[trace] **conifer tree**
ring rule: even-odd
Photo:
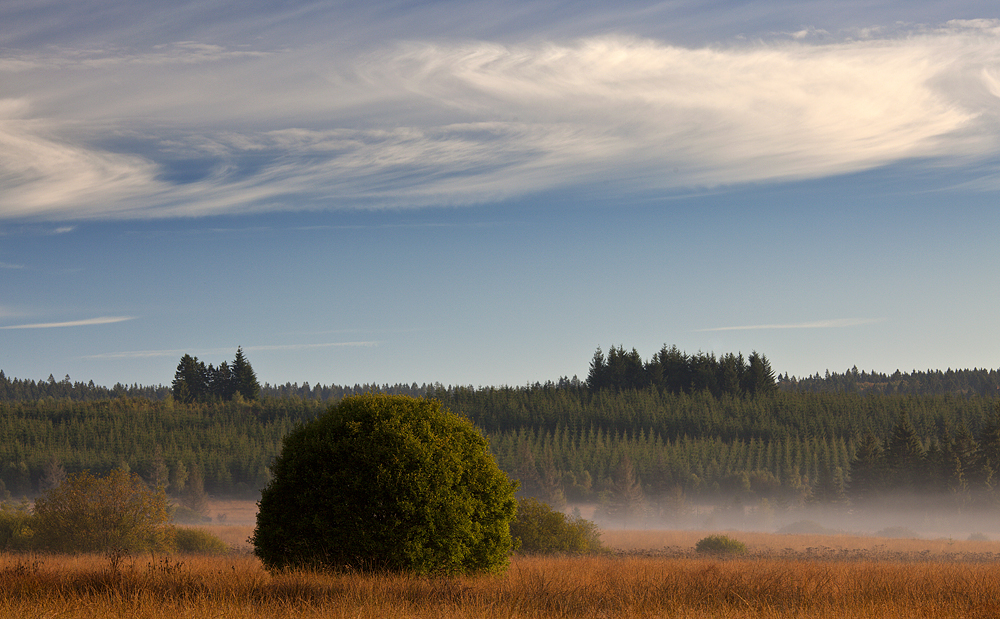
[[[240,394],[245,400],[255,400],[259,397],[260,391],[260,386],[251,365],[244,355],[241,347],[238,347],[232,367],[232,375],[235,385],[234,392]]]
[[[855,502],[864,502],[873,498],[883,488],[884,473],[883,449],[878,439],[872,434],[868,432],[861,440],[856,449],[854,458],[851,464],[850,495]]]
[[[911,491],[924,488],[927,480],[925,467],[926,455],[924,448],[906,412],[900,412],[898,420],[887,440],[885,452],[885,459],[890,483],[893,489]]]
[[[175,400],[186,403],[203,399],[207,392],[209,383],[208,371],[205,365],[195,357],[185,354],[181,359],[177,367],[172,385],[172,392]]]

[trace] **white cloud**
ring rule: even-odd
[[[256,210],[466,204],[506,198],[581,183],[610,183],[609,192],[666,191],[837,175],[905,161],[925,161],[924,165],[957,165],[995,155],[1000,134],[1000,22],[978,19],[881,38],[874,28],[864,38],[809,44],[814,27],[777,40],[693,49],[619,35],[547,43],[413,42],[386,47],[375,53],[345,55],[329,46],[280,51],[234,50],[197,42],[184,42],[143,51],[67,51],[43,57],[36,54],[0,59],[0,174],[6,189],[0,200],[0,217],[86,218],[183,216]]]
[[[56,328],[99,325],[110,324],[132,320],[136,317],[121,316],[123,317],[100,317],[73,321],[46,323],[23,324],[19,325],[0,326],[0,329],[33,329]]]
[[[827,320],[797,323],[752,325],[740,326],[719,327],[700,329],[694,331],[699,332],[736,331],[739,330],[773,330],[796,329],[814,329],[845,328],[873,324],[883,322],[885,319],[833,319]]]

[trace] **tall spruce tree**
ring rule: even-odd
[[[861,440],[856,448],[854,458],[851,464],[850,487],[850,498],[857,503],[863,503],[872,499],[884,488],[885,474],[885,466],[883,450],[879,440],[872,434],[868,432]]]
[[[926,467],[926,452],[906,412],[900,412],[898,419],[887,440],[885,455],[890,485],[894,490],[912,491],[925,488],[927,480]]]
[[[181,359],[177,367],[172,385],[172,393],[175,400],[186,403],[200,400],[204,398],[208,390],[209,378],[206,366],[195,357],[185,354]]]
[[[232,375],[234,383],[234,392],[240,394],[245,400],[255,400],[259,397],[260,391],[260,387],[253,369],[249,362],[245,357],[241,347],[238,347],[232,367]]]

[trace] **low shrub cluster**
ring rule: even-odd
[[[175,532],[175,542],[177,551],[183,553],[188,553],[210,555],[221,555],[228,554],[231,550],[228,544],[217,537],[206,531],[200,529],[182,528],[178,528]]]
[[[748,552],[745,544],[733,538],[723,535],[711,535],[700,540],[696,543],[695,548],[696,552],[701,553],[721,554],[730,555],[742,555]]]
[[[34,537],[33,520],[27,500],[15,505],[8,503],[0,503],[0,550],[13,551],[26,551],[31,549]]]
[[[219,554],[229,552],[228,545],[206,531],[177,529],[171,523],[165,494],[162,489],[151,490],[137,474],[115,470],[103,478],[95,477],[86,472],[71,475],[35,501],[33,513],[27,500],[16,505],[0,504],[0,551],[46,551],[62,553],[126,553],[152,551],[175,551]]]
[[[166,495],[163,489],[150,490],[137,474],[117,469],[101,479],[85,472],[70,475],[60,484],[35,501],[33,519],[36,543],[42,548],[59,552],[101,552],[111,549],[123,551],[170,550],[173,546],[173,528],[169,524]]]
[[[603,553],[607,551],[600,541],[600,532],[594,523],[579,517],[570,517],[533,498],[518,499],[517,513],[509,528],[517,551],[524,553]]]

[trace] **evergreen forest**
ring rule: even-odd
[[[171,387],[117,386],[109,388],[51,377],[41,381],[9,378],[0,370],[0,494],[36,496],[69,472],[87,470],[97,474],[124,467],[178,497],[198,486],[212,495],[255,498],[268,479],[268,466],[289,431],[347,395],[374,392],[434,397],[454,412],[467,416],[487,435],[500,467],[520,482],[521,493],[555,505],[597,503],[606,515],[626,517],[640,513],[666,517],[681,504],[697,502],[787,505],[829,504],[845,506],[880,503],[903,492],[962,508],[998,509],[1000,500],[1000,374],[997,370],[914,371],[889,375],[852,370],[803,378],[776,375],[763,355],[685,353],[666,346],[647,361],[620,346],[595,353],[587,379],[567,378],[522,386],[478,387],[434,384],[360,385],[259,384],[243,352],[221,371],[185,354]]]

